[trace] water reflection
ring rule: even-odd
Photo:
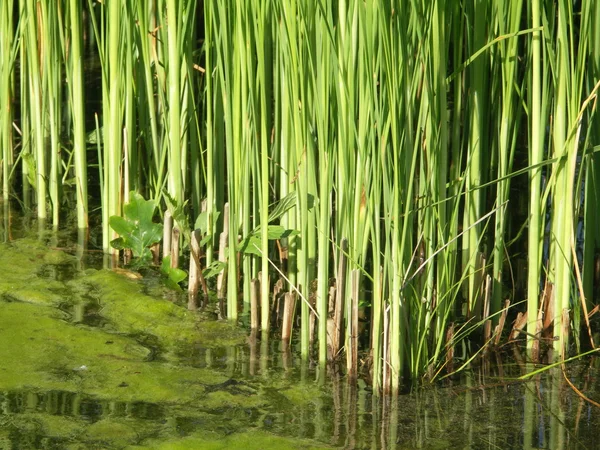
[[[393,398],[375,397],[362,380],[355,387],[340,377],[325,377],[304,365],[294,352],[282,351],[273,340],[261,349],[261,343],[233,348],[210,349],[196,348],[181,356],[181,364],[207,368],[226,374],[230,381],[206,389],[206,396],[213,394],[262,398],[261,406],[221,405],[217,407],[205,405],[171,405],[119,401],[117,391],[113,400],[100,400],[82,393],[58,391],[38,392],[37,391],[0,392],[0,434],[8,437],[14,448],[34,448],[50,430],[40,425],[43,416],[58,416],[75,419],[85,426],[104,420],[145,423],[146,432],[135,438],[143,440],[168,428],[181,437],[210,430],[225,435],[247,429],[262,429],[279,435],[314,440],[322,445],[343,448],[465,448],[482,449],[539,448],[558,449],[597,448],[596,435],[600,423],[598,409],[576,394],[566,381],[560,368],[552,369],[527,381],[516,380],[519,375],[533,367],[484,365],[440,386],[424,388]],[[570,365],[565,372],[589,398],[598,398],[598,359],[590,359],[584,364]],[[105,448],[121,448],[105,439]],[[55,441],[56,449],[67,441]],[[81,439],[85,443],[88,435],[82,432]],[[28,417],[31,426],[23,425]]]
[[[564,375],[561,368],[550,369],[528,380],[518,379],[537,368],[529,364],[502,364],[500,360],[486,360],[477,367],[452,380],[392,398],[375,397],[365,382],[359,381],[357,386],[350,385],[341,377],[322,376],[316,369],[307,369],[296,352],[281,348],[281,343],[275,340],[265,343],[252,334],[246,347],[216,350],[197,348],[184,357],[187,364],[225,371],[229,377],[245,380],[268,391],[271,396],[270,411],[259,426],[280,434],[313,439],[335,447],[352,448],[530,448],[569,448],[596,448],[595,435],[599,425],[599,409],[578,395],[565,380],[566,375],[590,398],[600,398],[598,386],[598,358],[566,366]],[[318,394],[309,398],[299,407],[290,407],[286,395],[292,385],[301,386],[307,384],[319,386]]]
[[[142,402],[101,401],[79,393],[62,391],[35,392],[29,391],[19,391],[15,392],[0,392],[0,412],[5,416],[19,414],[41,413],[50,415],[71,417],[75,417],[92,423],[108,416],[115,418],[134,418],[148,420],[164,419],[164,412],[162,406],[150,403]]]

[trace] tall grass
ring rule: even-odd
[[[347,358],[349,378],[356,376],[358,353],[364,351],[376,391],[398,391],[404,379],[434,378],[453,363],[453,348],[467,336],[500,343],[501,325],[519,312],[528,314],[515,325],[525,327],[529,347],[539,350],[542,339],[551,338],[557,351],[566,352],[571,335],[579,345],[595,302],[594,270],[598,222],[594,207],[598,195],[595,102],[600,62],[593,18],[600,13],[598,2],[478,0],[467,4],[444,1],[287,0],[238,2],[231,6],[226,0],[107,1],[87,4],[101,65],[102,103],[100,113],[102,139],[99,155],[104,251],[111,251],[110,215],[119,215],[130,189],[140,191],[170,213],[185,238],[198,217],[205,233],[202,264],[212,264],[220,241],[227,286],[227,316],[233,320],[248,313],[253,286],[260,286],[260,324],[265,339],[278,318],[276,285],[298,296],[300,354],[324,366],[329,360]],[[13,96],[12,69],[20,48],[22,132],[18,156],[25,178],[35,181],[39,217],[44,217],[49,196],[55,222],[63,200],[60,181],[75,176],[78,227],[87,227],[88,178],[82,63],[82,8],[77,2],[22,1],[18,23],[12,23],[12,6],[3,6],[0,12],[1,78],[2,99]],[[11,109],[0,112],[3,152],[3,192],[6,199],[12,178]],[[60,151],[62,70],[66,74],[72,146]],[[575,235],[581,209],[586,238],[578,248]],[[367,344],[358,349],[359,317],[366,323]],[[527,274],[515,269],[521,253],[526,252]],[[527,212],[519,210],[520,193],[527,191]],[[573,254],[582,253],[583,267]],[[544,233],[548,213],[550,233]]]

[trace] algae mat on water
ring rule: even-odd
[[[182,364],[176,357],[178,347],[188,345],[215,347],[240,345],[244,339],[243,331],[221,322],[201,322],[195,315],[168,301],[144,295],[140,284],[106,270],[88,270],[63,281],[51,275],[61,266],[75,264],[75,258],[62,252],[48,249],[39,242],[23,240],[0,246],[0,269],[5,274],[0,283],[0,437],[0,449],[71,448],[236,448],[312,448],[314,444],[277,437],[266,432],[256,432],[269,401],[260,388],[247,385],[228,391],[228,378],[225,374]],[[82,304],[96,301],[106,322],[102,329],[75,322],[65,306]],[[142,344],[150,335],[156,348],[149,348]]]

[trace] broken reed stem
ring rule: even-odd
[[[220,235],[219,242],[219,247],[218,260],[224,264],[224,268],[219,274],[217,278],[217,294],[219,299],[223,299],[226,298],[227,280],[227,260],[226,251],[228,243],[229,217],[229,205],[227,202],[224,206],[224,211],[223,216],[224,222],[223,231]]]
[[[169,256],[171,253],[171,243],[173,224],[173,220],[171,212],[167,210],[164,215],[163,241],[163,258]]]
[[[390,334],[389,326],[390,318],[390,308],[388,307],[383,310],[383,352],[382,356],[383,358],[382,385],[384,394],[388,394],[391,389],[390,364],[390,350],[389,352]]]
[[[346,291],[346,277],[347,265],[348,239],[345,238],[341,241],[336,283],[336,295],[333,318],[334,324],[334,333],[332,337],[332,357],[334,357],[338,354],[343,334],[344,302]]]
[[[527,322],[528,312],[523,313],[519,311],[516,318],[513,323],[513,327],[509,337],[509,342],[517,339],[525,326],[526,326]],[[535,340],[539,342],[538,338]]]
[[[291,292],[287,292],[284,297],[284,308],[282,326],[282,340],[284,344],[284,347],[288,347],[291,339],[292,332],[293,320],[295,309],[296,301],[296,297],[295,293]]]
[[[360,272],[357,268],[351,271],[351,289],[349,315],[347,319],[349,328],[348,332],[347,349],[347,365],[348,379],[352,380],[356,379],[358,372],[358,311]]]
[[[199,230],[196,230],[191,233],[190,252],[189,282],[188,289],[188,310],[195,310],[199,307],[198,300],[198,294],[200,279],[202,275],[200,263]]]
[[[250,306],[251,328],[253,331],[259,329],[259,313],[258,298],[260,290],[260,284],[259,280],[255,278],[251,280],[250,295]]]
[[[563,308],[561,318],[561,324],[563,336],[569,336],[570,328],[570,314],[568,308]],[[566,350],[567,352],[566,346],[562,346],[560,350],[561,352],[561,359],[564,361],[566,358]]]
[[[453,366],[454,352],[454,338],[455,324],[454,322],[450,324],[447,330],[446,335],[446,372],[451,374],[454,370]]]
[[[171,268],[179,268],[179,260],[180,238],[180,232],[178,228],[174,228],[172,232],[171,253]]]
[[[149,247],[152,255],[153,263],[155,265],[159,265],[160,263],[160,243],[158,242]]]
[[[492,327],[492,320],[489,318],[490,314],[490,306],[492,290],[492,278],[488,275],[486,275],[485,280],[484,302],[483,307],[483,319],[485,320],[484,324],[483,343],[487,343],[491,339]]]
[[[271,308],[272,308],[270,314],[273,314],[273,309],[275,310],[275,314],[277,323],[281,323],[282,319],[282,315],[280,303],[280,299],[282,295],[284,288],[284,284],[283,279],[279,278],[275,283],[273,290]]]
[[[123,252],[123,264],[126,265],[127,265],[131,262],[132,258],[132,254],[131,249],[124,249]]]
[[[499,345],[500,341],[502,335],[506,320],[508,309],[510,305],[510,300],[506,299],[504,305],[504,309],[503,309],[497,326],[495,332],[495,339],[494,343],[497,347]]]
[[[315,337],[315,333],[317,322],[317,317],[315,311],[315,305],[314,298],[312,295],[309,299],[311,308],[309,314],[309,343],[311,348],[314,343]]]
[[[217,278],[217,294],[219,299],[222,299],[226,297],[226,292],[227,266],[225,265],[222,270],[219,274]],[[218,260],[221,262],[226,263],[226,251],[228,238],[228,234],[225,230],[220,234],[219,247],[219,251]]]

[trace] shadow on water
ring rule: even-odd
[[[151,282],[132,281],[102,268],[102,255],[77,251],[75,237],[38,231],[32,240],[14,218],[11,232],[1,228],[0,270],[4,271],[0,288],[0,449],[175,448],[432,448],[524,448],[575,449],[598,448],[597,431],[600,427],[600,410],[572,389],[567,378],[589,399],[600,399],[600,358],[591,358],[546,371],[524,381],[519,378],[533,369],[514,348],[514,357],[483,361],[457,377],[392,398],[375,397],[365,381],[349,384],[345,378],[324,372],[302,361],[294,345],[290,350],[272,337],[243,336],[215,317],[216,304],[210,304],[206,312],[191,316]],[[197,335],[198,339],[180,341],[177,337]]]

